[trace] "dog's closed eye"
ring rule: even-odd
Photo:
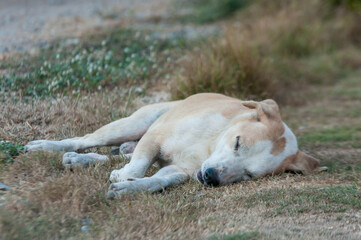
[[[239,142],[240,136],[237,136],[236,139],[235,143],[233,148],[235,152],[238,151],[239,147],[240,147],[240,143]]]

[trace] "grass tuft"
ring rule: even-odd
[[[20,144],[14,144],[10,142],[1,140],[0,143],[0,163],[11,163],[15,160],[12,160],[21,153],[23,152],[24,148],[24,146]]]
[[[173,88],[172,95],[174,99],[181,99],[193,94],[203,92],[214,92],[221,93],[242,98],[246,96],[255,96],[262,98],[275,94],[275,88],[273,80],[269,75],[270,70],[267,64],[262,58],[257,50],[252,48],[240,39],[236,40],[232,38],[224,40],[225,42],[203,47],[203,49],[184,64],[184,73],[178,78],[177,87]]]

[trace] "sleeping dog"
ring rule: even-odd
[[[110,175],[111,184],[109,188],[108,197],[113,198],[122,194],[143,191],[159,191],[169,186],[179,184],[191,177],[197,180],[206,186],[218,186],[257,178],[271,174],[277,174],[287,171],[306,173],[323,170],[326,168],[318,168],[318,160],[298,150],[297,140],[293,133],[281,119],[279,108],[276,102],[270,99],[259,102],[253,101],[244,101],[219,94],[205,93],[191,96],[184,100],[153,104],[141,108],[130,116],[113,122],[104,126],[92,133],[84,136],[57,141],[39,140],[28,143],[25,148],[26,151],[48,150],[63,151],[67,152],[63,156],[63,164],[67,167],[86,166],[93,163],[107,161],[109,157],[94,153],[80,154],[75,151],[97,146],[119,146],[122,154],[131,154],[131,161],[121,169],[112,171]],[[145,177],[146,172],[156,161],[161,169],[151,177]]]

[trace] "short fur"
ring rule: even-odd
[[[190,177],[197,179],[206,186],[211,185],[223,185],[259,177],[269,174],[276,174],[286,171],[307,173],[317,169],[319,161],[305,154],[298,150],[296,137],[282,120],[277,103],[270,99],[259,102],[253,101],[244,101],[219,94],[205,93],[191,96],[184,100],[154,104],[143,107],[129,117],[121,119],[106,125],[92,133],[85,136],[57,141],[41,140],[29,142],[25,151],[47,150],[64,151],[63,164],[68,167],[84,166],[97,162],[107,161],[109,157],[93,153],[79,154],[74,151],[96,146],[120,146],[120,151],[124,154],[131,154],[131,161],[121,169],[112,171],[109,179],[113,182],[109,189],[108,197],[114,197],[126,193],[142,191],[159,191],[168,186],[182,183]],[[154,175],[150,177],[144,177],[147,170],[157,161],[161,169]],[[208,172],[212,173],[213,180],[210,184],[208,177]]]

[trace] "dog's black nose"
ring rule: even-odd
[[[217,173],[215,169],[213,168],[208,168],[204,173],[204,174],[203,178],[205,182],[209,185],[214,186],[218,186],[219,184],[218,174]]]

